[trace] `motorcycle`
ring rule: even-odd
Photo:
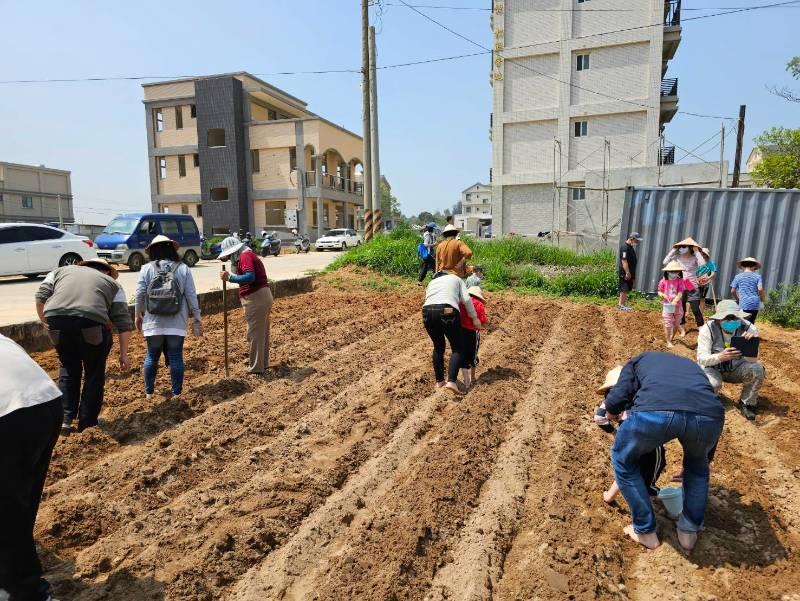
[[[295,242],[294,244],[296,251],[298,254],[302,252],[309,253],[311,244],[309,238],[304,234],[299,234],[297,229],[292,230],[292,234],[296,236]]]
[[[280,253],[282,244],[281,240],[278,236],[277,232],[268,233],[263,231],[262,235],[261,248],[261,256],[266,257],[270,255],[278,256]]]

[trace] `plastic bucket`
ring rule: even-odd
[[[683,509],[683,492],[681,487],[668,487],[660,489],[658,496],[668,513],[672,516],[677,516],[681,514]]]
[[[674,314],[676,311],[676,307],[674,304],[670,303],[666,303],[664,304],[663,305],[663,313],[666,314]]]

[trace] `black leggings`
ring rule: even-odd
[[[435,271],[435,259],[432,255],[423,261],[419,272],[418,281],[423,282],[429,271]]]
[[[459,370],[462,366],[462,354],[463,342],[459,311],[447,305],[435,305],[423,307],[423,320],[424,326],[433,343],[432,361],[437,383],[445,381],[444,372],[444,355],[446,348],[446,343],[450,342],[451,354],[448,367],[447,382],[457,382]]]
[[[681,325],[686,325],[687,308],[687,304],[689,305],[694,316],[698,329],[704,325],[704,318],[703,313],[700,308],[700,297],[689,299],[689,292],[684,291],[682,296],[683,312],[683,316],[681,320]]]

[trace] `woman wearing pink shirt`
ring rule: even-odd
[[[662,315],[667,346],[672,349],[675,330],[679,330],[681,336],[685,336],[685,331],[681,323],[684,312],[682,302],[684,292],[690,292],[696,289],[693,283],[688,278],[684,278],[683,266],[678,261],[672,261],[665,267],[664,276],[660,281],[658,287],[658,294],[662,301]]]

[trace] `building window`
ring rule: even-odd
[[[176,129],[183,129],[183,121],[182,106],[175,106],[175,111]]]
[[[590,0],[577,0],[578,3],[582,3],[587,2]]]
[[[163,132],[164,128],[163,110],[159,108],[160,109],[155,109],[155,126],[156,132]]]
[[[318,221],[319,217],[318,212],[318,207],[315,201],[312,205],[312,225],[315,227],[319,226],[318,225]]]
[[[192,104],[191,106],[190,104],[190,114],[191,118],[195,119],[196,117],[196,105]]]
[[[211,189],[210,191],[211,201],[228,201],[228,187],[217,187]]]
[[[576,67],[577,71],[589,70],[590,66],[590,54],[577,54],[577,62]]]
[[[196,206],[197,210],[197,216],[202,218],[203,214],[202,213],[202,204],[199,204]]]
[[[32,196],[23,196],[22,199],[22,208],[29,209],[33,209],[33,200]]]
[[[586,137],[588,134],[588,121],[576,121],[574,124],[574,137]]]
[[[270,226],[285,226],[285,217],[286,201],[270,201],[265,203],[265,225]]]
[[[571,188],[572,198],[573,201],[584,201],[586,198],[586,191],[582,184],[577,184],[576,186]]]
[[[193,155],[193,164],[195,168],[199,167],[200,163],[199,156],[200,155],[196,153],[194,154]]]
[[[159,178],[164,181],[167,177],[167,161],[165,157],[157,158],[157,168],[159,172]]]
[[[268,120],[277,120],[277,114],[275,110],[270,109],[269,108],[267,112]]]
[[[226,145],[225,136],[225,130],[221,128],[213,128],[208,130],[207,135],[207,143],[208,147],[212,148],[217,147],[223,147]]]
[[[251,150],[251,154],[252,172],[255,173],[260,173],[260,161],[259,150],[255,149],[256,150]]]
[[[188,205],[184,204],[182,204],[181,207],[181,213],[184,214],[189,214],[189,210]]]
[[[186,167],[185,156],[181,155],[178,158],[178,162],[179,176],[181,177],[185,177],[186,175]]]
[[[297,169],[297,153],[296,148],[293,147],[289,149],[290,167],[290,171],[293,171]]]

